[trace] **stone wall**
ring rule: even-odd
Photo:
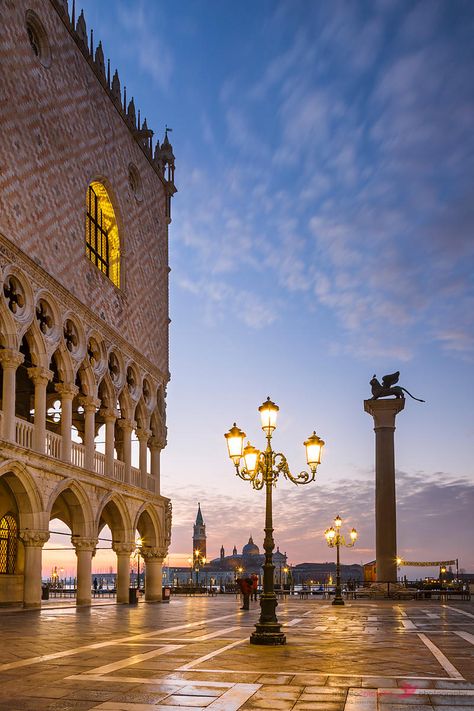
[[[58,11],[49,0],[3,0],[2,5],[2,31],[0,39],[0,86],[2,129],[0,148],[0,232],[32,259],[163,372],[168,373],[168,294],[167,195],[165,182],[153,168],[120,112],[68,30]],[[119,290],[85,256],[85,214],[88,183],[94,179],[100,179],[108,189],[117,216],[122,252],[122,282]],[[32,51],[26,28],[26,11],[33,11],[43,26],[50,51],[49,66],[45,66]],[[129,164],[137,167],[141,183],[142,200],[137,199],[129,183]]]

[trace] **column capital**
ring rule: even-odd
[[[0,362],[4,368],[16,368],[23,363],[24,359],[23,354],[17,351],[10,349],[0,349]]]
[[[42,547],[49,539],[50,535],[49,531],[39,530],[24,529],[19,531],[19,537],[23,542],[25,546],[30,547]]]
[[[59,393],[63,397],[72,399],[77,395],[79,391],[78,387],[72,384],[60,382],[55,384],[55,391]]]
[[[45,385],[52,380],[54,375],[52,371],[46,368],[39,366],[34,366],[27,369],[28,375],[35,385],[41,384]]]
[[[90,551],[95,552],[97,546],[98,540],[97,538],[90,538],[77,536],[72,536],[71,539],[72,543],[76,550],[76,554],[79,551]]]
[[[389,399],[370,399],[364,401],[364,410],[374,418],[374,429],[383,428],[395,428],[395,416],[404,409],[405,402],[404,398],[391,398]]]
[[[99,410],[99,414],[105,422],[110,421],[114,421],[118,419],[119,418],[119,414],[117,410],[113,409],[102,408],[100,409]]]
[[[79,399],[79,403],[83,408],[85,413],[92,412],[95,414],[101,403],[99,399],[89,396],[81,396]]]
[[[154,435],[152,436],[151,436],[148,443],[150,448],[151,449],[160,450],[164,448],[165,444],[165,442],[160,438],[155,435]]]
[[[129,419],[125,418],[121,418],[117,420],[117,424],[119,428],[123,430],[125,432],[130,432],[130,434],[133,429],[135,429],[137,425],[136,421]]]
[[[141,547],[140,552],[145,561],[154,560],[159,560],[160,562],[166,557],[168,553],[168,549],[164,547]]]
[[[146,429],[142,428],[137,428],[136,431],[137,438],[139,442],[145,441],[147,444],[152,434],[151,430]]]
[[[112,542],[112,550],[118,555],[126,555],[130,556],[134,552],[136,548],[136,544],[132,542]]]

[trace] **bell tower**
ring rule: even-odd
[[[198,503],[198,510],[195,523],[193,529],[193,552],[199,550],[200,557],[207,557],[206,550],[206,536],[205,525],[203,519],[202,513],[200,507],[200,503]]]

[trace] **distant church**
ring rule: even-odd
[[[226,556],[223,544],[220,550],[220,556],[209,561],[202,569],[216,577],[229,572],[240,574],[239,569],[242,569],[242,574],[250,574],[255,573],[259,575],[262,573],[262,568],[265,558],[264,553],[261,554],[258,546],[254,542],[251,534],[247,544],[243,545],[241,554],[237,553],[237,548],[234,544],[232,554]],[[193,530],[193,551],[199,551],[200,557],[206,557],[206,528],[199,503],[196,519]],[[279,581],[280,573],[287,565],[287,556],[279,551],[278,547],[273,554],[273,562],[275,566],[275,578]]]

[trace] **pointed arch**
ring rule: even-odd
[[[73,535],[78,535],[88,537],[96,536],[95,519],[89,497],[79,482],[71,479],[66,479],[59,483],[50,496],[46,508],[49,518],[58,518],[66,523],[71,530]]]
[[[41,494],[36,484],[33,476],[24,463],[14,460],[10,460],[3,462],[0,466],[0,477],[7,485],[18,507],[20,528],[32,527],[41,526],[44,510],[44,505]]]
[[[162,527],[158,512],[155,507],[148,503],[144,503],[138,511],[135,518],[133,531],[138,530],[142,539],[143,539],[145,547],[163,546],[164,542],[163,538]]]
[[[111,529],[113,542],[127,542],[133,540],[132,521],[126,505],[121,495],[117,493],[110,492],[104,498],[100,504],[96,520],[96,529],[99,533],[102,527],[101,521]]]

